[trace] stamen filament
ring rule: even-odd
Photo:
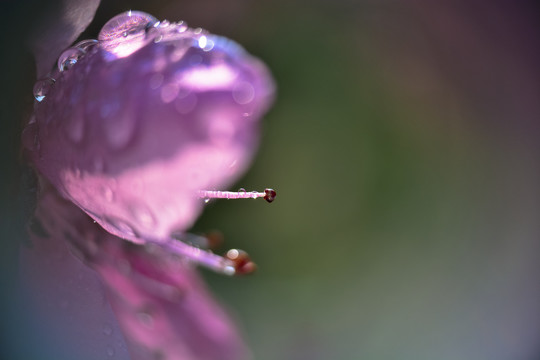
[[[169,238],[163,241],[152,241],[152,243],[164,249],[169,252],[180,256],[196,263],[218,273],[229,275],[234,275],[236,272],[236,267],[234,261],[215,254],[209,251],[206,251],[196,247],[191,246],[181,241],[171,238]]]
[[[244,189],[241,189],[237,192],[223,191],[199,190],[199,197],[206,200],[211,199],[250,199],[263,198],[269,202],[271,202],[275,199],[276,193],[273,189],[266,188],[264,192],[258,192],[256,191],[248,192]]]

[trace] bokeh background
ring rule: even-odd
[[[242,278],[228,278],[204,272],[210,287],[236,319],[256,359],[471,360],[540,360],[540,9],[535,1],[323,0],[273,0],[123,1],[104,0],[95,20],[83,37],[95,37],[101,25],[114,15],[131,8],[146,11],[161,19],[180,20],[236,40],[270,66],[278,86],[277,101],[265,120],[261,148],[252,168],[237,185],[247,189],[276,188],[279,198],[271,205],[256,201],[223,201],[210,204],[193,231],[220,230],[226,235],[226,247],[243,248],[260,265],[257,274]],[[2,203],[0,217],[2,232],[2,285],[5,314],[9,314],[10,292],[16,282],[15,270],[17,241],[21,236],[23,219],[18,158],[20,125],[31,109],[34,67],[23,42],[33,22],[45,13],[47,2],[27,1],[3,2],[1,119]],[[3,321],[3,344],[14,343],[10,335],[16,320]]]

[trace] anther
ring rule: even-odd
[[[198,194],[200,198],[207,200],[212,199],[249,199],[264,198],[267,202],[271,202],[275,199],[276,195],[276,191],[268,188],[263,191],[265,192],[259,192],[255,191],[249,192],[242,188],[238,192],[222,191],[216,191],[200,190]]]
[[[272,189],[268,188],[264,190],[265,194],[264,199],[269,203],[273,202],[276,196],[276,191]]]
[[[234,267],[235,273],[236,274],[240,275],[253,273],[257,268],[256,264],[252,262],[250,257],[245,251],[236,249],[231,249],[225,254],[225,258],[229,260],[233,263]]]

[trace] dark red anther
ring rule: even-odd
[[[249,274],[254,272],[257,268],[256,264],[252,262],[250,257],[245,251],[236,249],[231,249],[225,254],[225,258],[233,262],[235,270],[235,274]]]
[[[264,190],[265,194],[264,199],[268,202],[270,203],[273,202],[276,196],[276,191],[272,189],[268,188]]]

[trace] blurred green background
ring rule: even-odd
[[[229,1],[104,1],[86,37],[94,37],[108,18],[129,8],[146,11],[161,19],[178,20],[232,38],[269,64],[278,85],[277,101],[264,122],[261,148],[252,168],[237,186],[249,189],[276,188],[279,198],[271,205],[256,201],[211,202],[193,231],[221,230],[226,236],[225,248],[245,249],[260,267],[257,273],[245,278],[228,278],[204,272],[211,289],[234,316],[258,360],[350,359],[531,360],[540,358],[540,80],[540,12],[535,2],[422,0],[382,1],[325,0]],[[33,64],[16,33],[3,31],[5,82],[2,97],[2,166],[8,170],[2,177],[2,219],[6,285],[9,289],[21,219],[13,195],[18,184],[17,163],[19,125],[32,105]],[[22,34],[45,5],[39,2],[26,1],[40,10],[29,16],[25,2],[4,4],[8,28],[20,28]]]

